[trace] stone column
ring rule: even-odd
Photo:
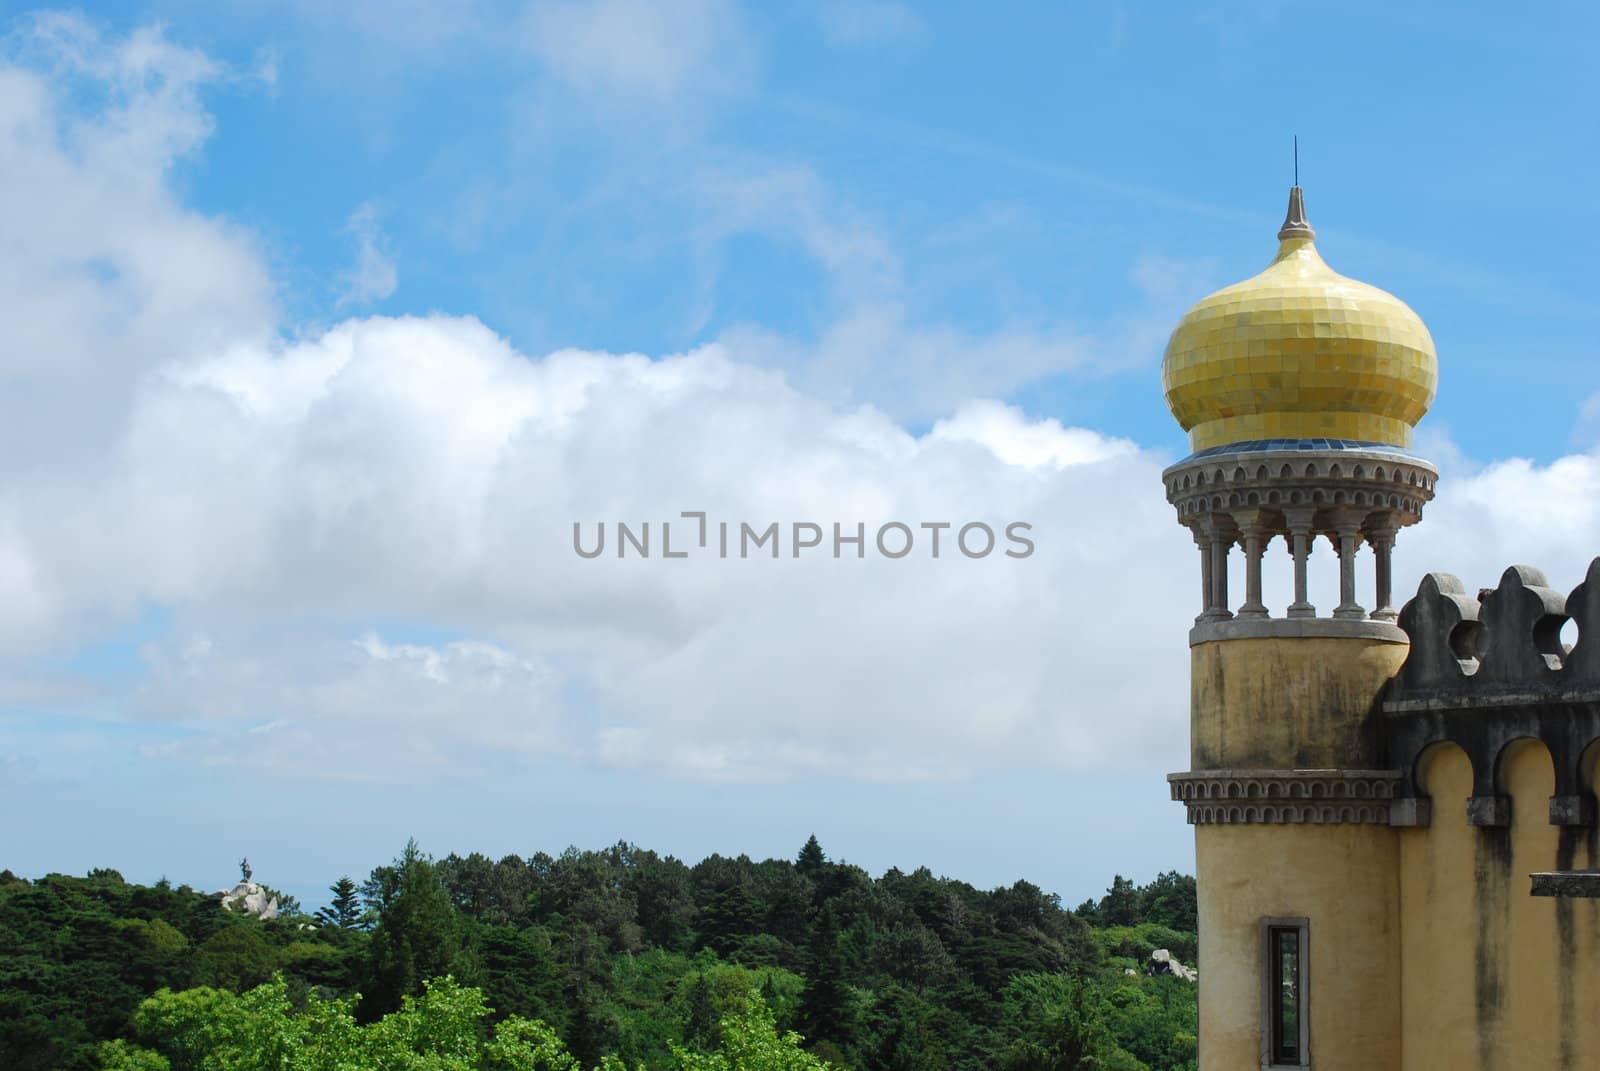
[[[1237,535],[1237,528],[1227,515],[1213,515],[1210,526],[1213,556],[1213,614],[1225,620],[1232,617],[1228,589],[1228,557]]]
[[[1398,615],[1392,604],[1392,579],[1391,556],[1398,528],[1386,513],[1377,515],[1377,520],[1364,528],[1363,533],[1365,539],[1373,549],[1375,561],[1375,608],[1370,616],[1375,620],[1394,621]]]
[[[1260,510],[1237,516],[1243,536],[1246,568],[1246,591],[1245,600],[1238,612],[1239,618],[1266,618],[1269,612],[1262,599],[1262,561],[1266,545],[1270,540],[1271,534],[1264,524],[1264,515]]]
[[[1334,610],[1333,617],[1341,619],[1366,619],[1366,612],[1356,599],[1355,554],[1360,542],[1362,514],[1342,509],[1336,517],[1335,528],[1340,564],[1340,605]]]
[[[1207,532],[1207,527],[1204,521],[1198,521],[1190,525],[1191,534],[1200,552],[1201,562],[1202,611],[1196,618],[1196,624],[1212,619],[1215,615],[1213,611],[1214,584],[1213,579],[1213,555],[1211,547],[1211,538]]]
[[[1316,617],[1316,607],[1308,601],[1307,582],[1307,560],[1313,544],[1312,522],[1314,513],[1313,508],[1294,508],[1285,510],[1285,517],[1290,533],[1290,547],[1294,560],[1294,600],[1288,608],[1287,616],[1291,618],[1301,618]]]

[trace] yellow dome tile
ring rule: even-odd
[[[1421,319],[1401,301],[1380,289],[1336,274],[1317,254],[1309,224],[1285,225],[1277,256],[1264,272],[1200,300],[1172,332],[1163,362],[1162,383],[1168,404],[1196,451],[1254,438],[1339,437],[1409,446],[1412,429],[1431,403],[1437,387],[1437,362],[1433,343]]]

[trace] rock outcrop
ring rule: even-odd
[[[252,880],[246,879],[236,884],[231,890],[220,890],[217,894],[221,899],[224,907],[263,919],[273,919],[279,916],[279,902],[262,886]]]
[[[1151,954],[1151,963],[1148,973],[1153,976],[1170,975],[1191,982],[1198,982],[1198,973],[1196,969],[1184,966],[1166,949],[1156,949]]]

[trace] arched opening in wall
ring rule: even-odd
[[[1586,795],[1590,801],[1590,806],[1600,808],[1600,795],[1596,788],[1597,778],[1600,778],[1600,738],[1589,743],[1579,756],[1578,765],[1580,792]],[[1584,846],[1579,851],[1573,865],[1590,869],[1600,868],[1600,841],[1593,837],[1584,837],[1581,842]]]
[[[1559,638],[1563,657],[1571,652],[1577,641],[1578,633],[1578,627],[1576,621],[1571,618],[1566,618],[1559,631]]]
[[[1229,604],[1227,608],[1236,613],[1245,600],[1245,556],[1242,550],[1236,543],[1228,554],[1227,563],[1228,571],[1227,587]]]
[[[1600,779],[1600,738],[1589,743],[1582,753],[1579,762],[1579,768],[1583,787],[1588,791],[1594,794],[1597,790],[1597,779]]]
[[[1262,563],[1262,582],[1263,600],[1273,617],[1283,617],[1293,599],[1293,570],[1292,539],[1278,534],[1268,544]]]
[[[1318,617],[1328,617],[1339,604],[1339,558],[1336,544],[1324,535],[1318,535],[1312,542],[1312,550],[1307,561],[1307,581],[1308,599],[1316,608]]]
[[[1537,813],[1541,822],[1548,821],[1547,801],[1554,792],[1555,778],[1553,756],[1542,741],[1532,737],[1519,737],[1506,744],[1495,759],[1494,782],[1495,794],[1513,798],[1512,812],[1515,820],[1526,816],[1530,808]]]
[[[1468,822],[1467,805],[1474,783],[1472,760],[1464,749],[1455,742],[1441,741],[1424,748],[1415,758],[1410,772],[1417,796],[1430,801],[1426,827],[1398,829],[1401,898],[1400,963],[1402,992],[1428,992],[1420,1008],[1406,1009],[1417,1024],[1430,1026],[1429,1048],[1443,1049],[1446,1061],[1427,1064],[1437,1068],[1474,1067],[1474,1045],[1452,1044],[1449,1027],[1458,1025],[1463,1011],[1470,1018],[1478,995],[1483,961],[1476,936],[1480,930],[1478,866],[1480,848],[1492,839]],[[1499,921],[1499,913],[1490,911],[1486,920]]]
[[[1434,799],[1436,812],[1434,820],[1449,819],[1459,821],[1465,816],[1460,811],[1452,815],[1439,813],[1438,809],[1447,806],[1461,806],[1472,791],[1473,773],[1470,757],[1460,746],[1450,741],[1440,741],[1425,747],[1418,755],[1412,770],[1418,796]]]

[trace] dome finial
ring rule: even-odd
[[[1314,239],[1315,231],[1307,220],[1304,206],[1303,191],[1297,183],[1291,187],[1285,221],[1277,234],[1280,241],[1291,239]]]
[[[1315,239],[1315,232],[1306,218],[1302,191],[1298,181],[1298,138],[1296,134],[1293,138],[1293,173],[1294,177],[1285,221],[1278,234],[1280,241],[1295,238]]]

